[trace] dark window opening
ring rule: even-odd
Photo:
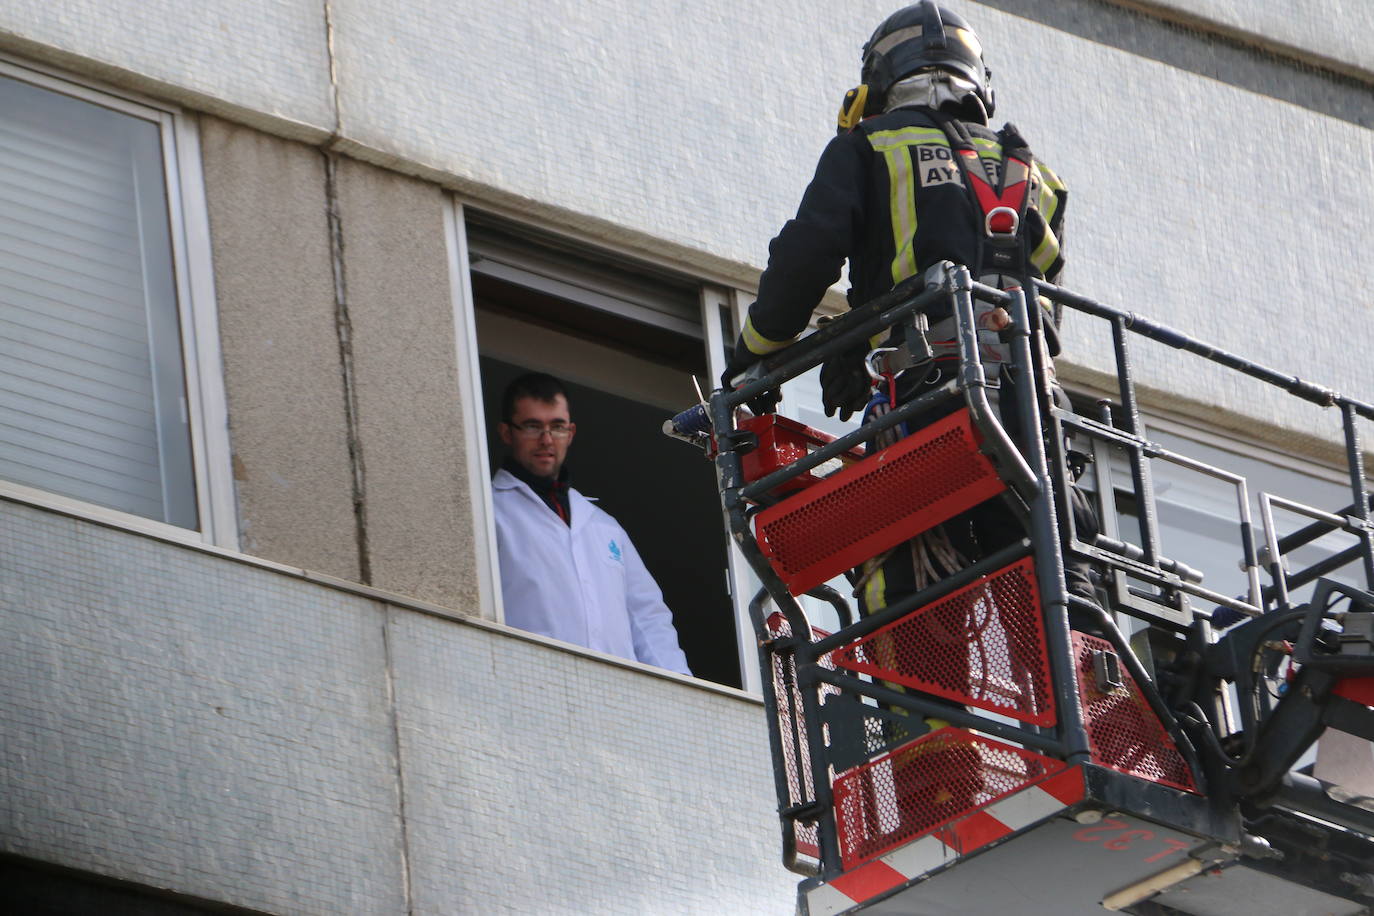
[[[604,301],[625,290],[625,274],[617,268],[578,273],[563,259],[549,269],[556,279],[538,273],[548,252],[526,243],[522,258],[501,254],[488,231],[470,231],[478,340],[491,467],[498,468],[505,452],[496,433],[502,392],[509,380],[526,371],[547,371],[564,381],[578,432],[567,461],[571,484],[615,518],[628,533],[662,591],[692,671],[697,677],[736,687],[741,684],[733,608],[726,584],[726,542],[712,473],[700,453],[661,434],[662,420],[693,401],[691,374],[705,381],[706,366],[695,290],[659,284],[646,295],[638,292],[617,303]],[[574,293],[581,283],[593,287],[583,300],[555,294]]]

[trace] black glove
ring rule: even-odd
[[[750,369],[762,358],[748,349],[740,338],[728,355],[727,366],[721,378],[721,388],[734,389],[733,379]],[[755,415],[774,412],[781,398],[780,393],[774,389],[761,393],[745,403]]]
[[[838,410],[840,421],[848,421],[854,412],[863,412],[870,398],[872,383],[864,363],[868,352],[866,345],[860,346],[831,357],[822,364],[820,375],[824,411],[826,416],[834,416]]]
[[[720,380],[722,389],[731,389],[735,387],[732,382],[735,377],[745,372],[761,358],[750,351],[741,339],[737,339],[733,347],[727,349],[727,364]]]

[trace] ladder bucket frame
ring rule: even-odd
[[[801,895],[843,874],[833,783],[843,773],[901,749],[896,743],[870,740],[859,751],[839,749],[840,714],[824,708],[826,698],[852,700],[861,715],[899,733],[925,715],[1071,767],[1081,767],[1099,809],[1146,810],[1162,822],[1220,843],[1238,843],[1243,834],[1237,794],[1212,752],[1201,759],[1192,744],[1200,723],[1182,727],[1109,613],[1066,591],[1065,555],[1086,559],[1106,571],[1112,609],[1205,643],[1214,640],[1209,618],[1224,609],[1244,617],[1293,612],[1289,592],[1331,571],[1332,563],[1291,573],[1282,564],[1284,555],[1334,529],[1350,532],[1360,541],[1337,559],[1360,562],[1367,591],[1374,591],[1374,524],[1356,420],[1374,418],[1374,406],[1248,361],[1130,312],[1122,312],[1041,281],[1025,281],[1034,295],[1110,323],[1120,394],[1119,424],[1107,405],[1099,418],[1082,417],[1053,403],[1041,345],[1042,309],[1029,307],[1023,289],[999,290],[976,281],[964,266],[942,262],[756,365],[739,388],[716,391],[706,405],[716,444],[715,465],[727,529],[763,585],[748,607],[758,640],[786,866],[808,877]],[[755,537],[755,515],[788,496],[777,489],[932,407],[962,404],[979,435],[979,449],[992,461],[1026,524],[1027,537],[975,562],[961,572],[856,621],[845,598],[824,584],[805,593],[834,605],[843,626],[833,634],[819,633]],[[1341,413],[1353,503],[1335,514],[1261,495],[1264,545],[1254,533],[1245,478],[1162,448],[1146,439],[1135,388],[1127,331],[1203,357]],[[1032,561],[1041,604],[1056,720],[1052,725],[1009,722],[845,670],[833,654],[1020,560]],[[751,437],[734,425],[737,407],[943,300],[954,316],[960,369],[953,380],[755,480],[745,480],[742,459]],[[1069,608],[1094,618],[1139,694],[1183,759],[1183,776],[1152,784],[1095,762],[1077,671],[1083,642],[1070,628]],[[1203,588],[1200,573],[1160,553],[1149,460],[1167,460],[1235,486],[1248,591],[1240,598]],[[1088,543],[1075,530],[1068,500],[1072,482],[1066,432],[1121,449],[1128,455],[1142,546],[1117,539],[1115,527]],[[1007,386],[1023,440],[1014,443],[998,416],[975,325],[975,299],[1001,306],[1010,314],[1008,370],[1033,383]],[[1312,525],[1280,538],[1270,517],[1272,504],[1311,517]],[[1207,709],[1209,740],[1232,731],[1219,686],[1208,684],[1216,709]],[[1374,836],[1374,815],[1343,812],[1347,826]],[[1095,468],[1099,494],[1114,492],[1102,466]],[[1305,784],[1289,794],[1296,810],[1313,790]],[[1216,607],[1211,611],[1190,605],[1189,596]],[[777,609],[771,626],[764,607],[771,600]]]

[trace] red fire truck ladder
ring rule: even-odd
[[[1295,771],[1293,765],[1327,727],[1374,741],[1374,525],[1356,421],[1374,418],[1374,407],[1236,357],[1165,327],[1042,283],[1036,295],[1107,322],[1113,335],[1120,402],[1091,419],[1052,403],[1039,341],[1041,315],[1019,290],[1002,291],[974,282],[966,269],[945,262],[761,363],[739,389],[716,392],[704,409],[674,418],[675,430],[713,454],[727,525],[764,587],[749,606],[758,638],[786,866],[802,874],[798,910],[804,914],[1146,914],[1368,914],[1374,901],[1374,803]],[[1262,535],[1255,530],[1245,478],[1150,443],[1140,422],[1129,348],[1132,332],[1189,351],[1340,412],[1353,499],[1333,512],[1261,496]],[[771,413],[744,418],[742,405],[889,327],[921,328],[914,317],[945,302],[957,321],[958,377],[835,440]],[[1024,537],[913,595],[854,620],[847,599],[823,583],[989,500],[1003,500],[1024,523]],[[1208,589],[1185,563],[1160,555],[1149,461],[1170,460],[1235,486],[1248,594],[1235,598]],[[1068,435],[1125,453],[1140,532],[1139,546],[1074,529]],[[995,407],[974,318],[977,301],[1008,310],[1009,372],[1036,383],[1005,386]],[[1103,573],[1107,610],[1065,590],[1065,558],[1089,561]],[[1292,551],[1333,530],[1355,535],[1355,546],[1308,569],[1289,570]],[[813,628],[797,597],[806,593],[834,605],[842,626],[830,635]],[[931,414],[943,416],[884,449],[860,450],[882,430]],[[1144,622],[1148,667],[1116,626],[1116,614]],[[1311,518],[1310,526],[1279,537],[1271,515],[1278,505]],[[1360,569],[1362,589],[1324,577],[1347,563]],[[1100,476],[1098,514],[1112,513],[1112,482]],[[1013,409],[1020,429],[1042,432],[1014,440],[1001,420]],[[1278,700],[1270,692],[1278,668],[1286,670],[1286,690]],[[1295,605],[1292,595],[1316,582],[1311,599]]]

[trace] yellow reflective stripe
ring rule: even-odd
[[[1058,196],[1042,181],[1037,206],[1047,224],[1052,220],[1058,207]]]
[[[862,568],[867,578],[863,586],[863,610],[866,615],[870,615],[887,606],[885,573],[880,560],[870,559],[863,564]],[[896,667],[896,652],[897,648],[894,638],[889,634],[877,634],[873,639],[870,645],[874,661],[879,667],[891,669]],[[879,679],[878,683],[891,690],[901,693],[908,693],[908,688],[895,682]],[[893,739],[906,738],[905,734],[899,727],[894,725]],[[893,708],[892,712],[904,716],[911,715],[905,710]]]
[[[895,253],[891,268],[894,285],[917,273],[915,245],[915,236],[918,223],[915,206],[914,175],[909,147],[900,147],[884,153],[889,172],[891,197],[890,204]]]
[[[1000,182],[993,176],[1001,176],[1004,165],[1003,158],[1003,152],[1000,142],[979,137],[972,138],[980,163],[987,161],[994,163],[996,167],[991,170],[984,166],[982,172],[978,177],[988,181],[989,185],[997,186]]]
[[[980,158],[994,161],[1000,163],[1003,159],[1003,151],[1000,143],[996,141],[978,137],[974,137],[973,140],[976,150]]]
[[[1057,192],[1063,192],[1067,190],[1065,185],[1050,168],[1037,160],[1035,164],[1042,180],[1039,204],[1039,208],[1047,225],[1051,223],[1059,206],[1059,197]]]
[[[947,146],[948,142],[944,132],[936,128],[908,127],[886,131],[875,131],[869,135],[869,141],[875,150],[883,152],[896,147],[924,143],[939,143]]]
[[[755,355],[763,356],[777,351],[789,345],[795,338],[784,341],[774,341],[761,335],[754,327],[751,316],[746,318],[746,322],[740,336],[748,350]]]
[[[1059,256],[1060,247],[1054,234],[1046,225],[1043,239],[1030,255],[1030,261],[1042,275],[1046,274],[1049,268]]]
[[[864,584],[864,605],[866,614],[872,614],[885,606],[885,596],[886,588],[884,571],[880,568],[872,574]],[[868,572],[868,563],[874,562],[870,560],[865,565],[864,571]]]
[[[948,141],[943,131],[935,128],[909,127],[890,131],[878,131],[868,136],[872,147],[883,155],[889,174],[890,200],[890,219],[892,228],[895,254],[891,267],[891,273],[894,284],[918,273],[914,243],[918,223],[915,205],[915,180],[910,151],[911,146],[924,143],[948,146]]]
[[[1037,162],[1036,166],[1041,178],[1041,184],[1039,196],[1038,207],[1047,225],[1052,221],[1059,205],[1059,195],[1055,192],[1064,190],[1064,186],[1055,175]]]
[[[1066,187],[1060,178],[1046,165],[1037,159],[1036,166],[1040,173],[1046,185],[1053,190],[1058,191],[1066,191]]]
[[[1046,273],[1060,255],[1060,246],[1051,226],[1060,204],[1059,192],[1066,190],[1065,185],[1050,168],[1037,160],[1035,166],[1041,180],[1038,207],[1045,225],[1044,236],[1030,255],[1030,261],[1042,274]]]

